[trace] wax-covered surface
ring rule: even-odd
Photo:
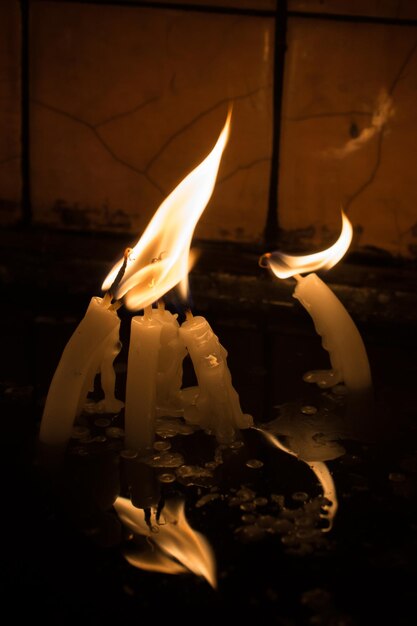
[[[255,311],[232,315],[218,307],[194,312],[204,314],[228,351],[228,362],[243,409],[253,415],[256,423],[275,421],[284,442],[301,457],[324,462],[333,475],[339,503],[332,532],[313,535],[312,550],[299,554],[289,540],[279,503],[270,497],[283,494],[287,509],[304,511],[304,493],[314,502],[323,492],[308,464],[267,445],[258,431],[244,433],[244,447],[225,450],[213,483],[189,486],[185,475],[171,483],[155,480],[155,471],[176,474],[179,468],[138,468],[118,459],[117,438],[113,450],[107,450],[105,442],[96,441],[87,455],[69,454],[65,473],[51,482],[33,465],[36,424],[52,371],[83,307],[74,301],[72,312],[65,303],[66,318],[58,305],[37,304],[36,317],[28,308],[3,314],[8,363],[2,363],[2,398],[7,482],[6,492],[8,597],[13,599],[18,614],[29,606],[33,616],[64,623],[83,618],[93,625],[108,620],[139,620],[141,616],[164,620],[179,611],[186,623],[231,610],[239,619],[253,611],[260,616],[271,610],[276,624],[337,623],[355,624],[378,623],[383,617],[402,624],[412,623],[412,582],[415,575],[416,419],[412,387],[416,378],[416,341],[398,325],[380,330],[371,326],[360,328],[369,354],[376,394],[376,414],[357,422],[344,420],[332,401],[300,378],[306,370],[327,366],[328,356],[321,347],[308,316],[283,307],[279,316],[264,316]],[[139,485],[133,496],[141,506],[162,494],[185,497],[185,510],[190,526],[207,537],[216,555],[218,591],[194,574],[168,575],[142,571],[127,563],[122,554],[122,529],[110,506],[127,481]],[[160,440],[172,443],[170,451],[182,455],[188,467],[215,459],[215,440],[201,432]],[[89,415],[93,436],[105,436],[106,425]],[[122,395],[126,341],[117,368]],[[191,370],[184,372],[192,383]],[[306,406],[321,409],[317,414]],[[81,447],[74,439],[73,448]]]

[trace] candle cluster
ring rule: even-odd
[[[125,438],[127,446],[143,454],[152,447],[156,416],[182,416],[187,421],[212,432],[220,443],[233,442],[237,429],[252,427],[253,419],[242,412],[238,395],[233,386],[227,363],[227,354],[205,318],[188,313],[186,321],[180,326],[175,315],[165,309],[162,298],[169,290],[185,281],[187,276],[191,241],[195,226],[212,195],[222,155],[228,139],[231,113],[212,151],[191,173],[186,176],[160,206],[135,247],[126,251],[124,256],[113,268],[103,283],[103,289],[107,292],[104,298],[93,298],[84,317],[65,348],[49,389],[40,430],[40,442],[55,446],[65,446],[71,435],[74,422],[81,412],[96,374],[100,372],[104,398],[96,410],[117,414],[124,404],[114,396],[115,378],[113,362],[121,347],[119,339],[120,320],[116,312],[121,303],[134,310],[144,310],[143,314],[132,318],[128,358],[125,406]],[[197,387],[182,389],[182,364],[187,352],[191,356],[198,383]],[[151,306],[158,301],[157,309]]]
[[[98,411],[116,414],[122,410],[123,403],[115,397],[115,375],[112,362],[120,350],[120,321],[116,310],[123,304],[132,311],[144,311],[131,319],[125,402],[125,442],[127,447],[144,454],[153,446],[156,417],[182,417],[187,422],[213,433],[221,444],[233,442],[237,431],[253,426],[252,416],[243,413],[227,364],[227,353],[205,318],[187,313],[185,321],[180,325],[176,315],[165,309],[163,298],[168,291],[187,280],[191,240],[196,225],[212,194],[224,149],[229,138],[230,113],[214,147],[207,157],[185,177],[160,206],[134,248],[129,248],[110,272],[102,285],[106,293],[104,298],[93,297],[84,318],[67,344],[52,381],[47,398],[40,430],[40,442],[56,446],[65,446],[70,438],[74,421],[81,412],[96,375],[100,373],[104,399],[96,407]],[[279,278],[293,277],[298,281],[293,295],[309,312],[330,356],[332,370],[309,372],[304,379],[323,388],[344,382],[351,397],[362,398],[371,390],[371,375],[365,347],[358,331],[347,311],[329,288],[313,272],[304,278],[299,274],[333,266],[348,249],[352,236],[352,226],[342,212],[343,226],[341,235],[335,244],[323,252],[298,257],[276,252],[264,254],[260,262]],[[183,360],[188,353],[191,357],[197,380],[197,387],[182,388]]]
[[[252,417],[242,413],[238,394],[233,387],[230,371],[227,365],[227,352],[221,344],[205,318],[188,313],[186,321],[180,326],[175,316],[165,309],[162,304],[156,309],[147,306],[143,315],[133,317],[131,325],[131,336],[129,349],[125,415],[126,444],[131,448],[144,452],[151,447],[154,438],[155,418],[159,416],[183,416],[186,421],[212,432],[220,443],[230,443],[234,439],[236,430],[253,426]],[[190,356],[196,373],[198,386],[182,389],[182,364],[187,352]]]

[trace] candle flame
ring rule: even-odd
[[[183,276],[181,280],[178,285],[178,289],[181,296],[184,302],[188,302],[189,290],[190,292],[189,285],[189,274],[198,260],[200,255],[200,251],[194,248],[189,251],[187,271]]]
[[[118,299],[124,297],[126,306],[131,309],[138,310],[150,305],[183,280],[188,272],[188,256],[194,229],[212,195],[222,155],[230,133],[231,109],[229,112],[225,124],[213,149],[201,163],[185,177],[159,207],[139,240],[130,253],[124,274],[117,286],[114,296]],[[109,290],[124,263],[122,258],[112,269],[103,283],[102,290]]]
[[[203,535],[192,529],[186,518],[184,508],[184,501],[180,500],[168,501],[163,510],[160,521],[154,523],[152,531],[146,523],[143,510],[134,507],[128,499],[118,497],[114,506],[122,522],[130,528],[133,533],[147,537],[151,547],[141,552],[137,551],[126,554],[126,558],[133,566],[150,571],[174,574],[191,572],[206,579],[214,589],[217,585],[215,556],[209,543]],[[152,508],[152,517],[156,520],[156,509]]]
[[[348,249],[352,239],[353,231],[351,223],[345,214],[342,209],[342,228],[341,233],[337,241],[330,247],[322,251],[308,255],[302,255],[293,256],[277,251],[271,253],[267,253],[261,257],[260,264],[270,268],[277,277],[282,279],[291,277],[300,274],[314,271],[320,269],[329,269],[339,262]]]

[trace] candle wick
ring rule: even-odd
[[[149,305],[144,308],[144,314],[145,318],[149,320],[152,319],[152,305]]]
[[[165,302],[161,299],[159,299],[157,304],[158,308],[158,310],[163,311],[165,311]]]
[[[301,275],[299,274],[294,274],[293,277],[297,282],[298,283],[302,281],[303,279]]]
[[[264,268],[269,268],[269,263],[268,259],[271,257],[271,253],[268,252],[259,257],[258,262],[259,267]]]
[[[113,298],[118,287],[125,273],[129,256],[133,249],[128,247],[124,250],[123,262],[114,280],[107,293]]]
[[[109,310],[113,311],[117,311],[122,305],[123,304],[122,301],[118,300],[115,301],[115,302],[110,305]]]
[[[108,308],[111,303],[112,297],[109,291],[107,292],[106,292],[102,300],[102,303],[101,303],[104,308]]]
[[[188,309],[185,311],[186,321],[191,321],[193,318],[194,317],[192,312],[191,309]]]

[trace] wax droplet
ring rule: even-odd
[[[268,502],[267,498],[263,497],[258,497],[254,499],[254,504],[257,506],[265,506]]]
[[[120,452],[120,456],[123,458],[128,459],[134,459],[138,457],[138,452],[135,450],[129,449],[125,449]]]
[[[238,528],[235,533],[238,535],[239,539],[245,542],[259,541],[264,538],[266,534],[265,530],[256,525],[249,525]]]
[[[252,511],[253,511],[256,509],[256,505],[252,502],[242,502],[244,503],[240,504],[240,509],[247,512]]]
[[[404,482],[406,478],[404,474],[397,472],[391,472],[389,475],[389,480],[393,482]]]
[[[182,465],[176,470],[177,478],[180,482],[186,486],[201,486],[203,487],[212,486],[213,475],[211,471],[205,468],[198,466],[192,466]]]
[[[241,516],[242,523],[243,522],[246,524],[253,524],[256,520],[256,516],[252,514],[248,513],[246,513]]]
[[[107,441],[107,438],[103,435],[99,435],[95,437],[93,441],[99,443],[103,443]]]
[[[90,433],[90,432],[89,428],[82,426],[75,426],[72,431],[72,438],[75,439],[85,439]]]
[[[219,464],[214,461],[209,461],[211,462],[207,462],[203,465],[208,469],[213,470],[217,468]]]
[[[158,476],[159,481],[163,483],[170,483],[174,482],[176,478],[175,474],[167,472],[168,473],[163,473]]]
[[[299,502],[305,502],[309,499],[309,495],[305,492],[299,491],[301,492],[294,492],[291,497],[292,497],[293,500]]]
[[[296,530],[295,536],[299,539],[306,541],[304,540],[311,540],[316,538],[321,535],[321,534],[320,530],[315,529],[311,528],[301,528]]]
[[[256,493],[252,490],[248,488],[244,487],[243,487],[237,491],[236,496],[242,501],[248,501],[252,500],[256,497]]]
[[[293,525],[291,521],[287,519],[278,519],[273,522],[272,526],[273,530],[274,530],[279,533],[285,533],[292,530],[293,529]]]
[[[295,520],[295,525],[299,528],[310,528],[315,522],[316,517],[311,515],[307,515],[305,516]]]
[[[274,524],[276,520],[275,519],[272,515],[263,515],[258,517],[257,524],[261,527],[267,529],[272,529],[273,525]]]
[[[77,447],[72,449],[72,453],[77,455],[80,456],[86,456],[89,454],[87,450],[84,448],[80,447]]]
[[[178,432],[174,429],[170,429],[166,428],[164,429],[160,429],[156,430],[156,434],[160,437],[165,438],[169,438],[174,437],[177,433]]]
[[[246,466],[253,469],[257,469],[263,467],[264,463],[260,460],[256,459],[251,459],[246,462]]]
[[[326,388],[331,387],[337,384],[341,380],[337,372],[333,370],[316,370],[307,372],[303,376],[303,381],[311,383],[315,383],[321,388]]]
[[[116,427],[108,427],[105,432],[108,437],[116,439],[123,438],[125,433],[124,429]]]
[[[170,449],[171,447],[171,443],[168,441],[156,441],[153,445],[154,449],[158,451],[165,451]]]
[[[271,494],[271,498],[272,502],[276,503],[279,507],[283,508],[285,505],[285,498],[283,495],[279,494]]]
[[[216,493],[210,493],[201,497],[196,503],[196,508],[200,508],[208,503],[220,498],[220,494]]]
[[[318,409],[314,406],[310,405],[306,405],[301,408],[301,413],[305,414],[306,415],[312,415],[317,413]]]
[[[153,467],[169,467],[173,468],[180,467],[184,462],[184,457],[178,453],[174,453],[166,452],[160,455],[153,455],[146,459],[147,464]]]
[[[107,418],[100,417],[100,418],[95,419],[94,424],[95,426],[100,427],[106,428],[110,426],[112,421]]]
[[[230,448],[233,449],[239,449],[243,447],[244,446],[244,442],[239,440],[232,442],[229,445]]]

